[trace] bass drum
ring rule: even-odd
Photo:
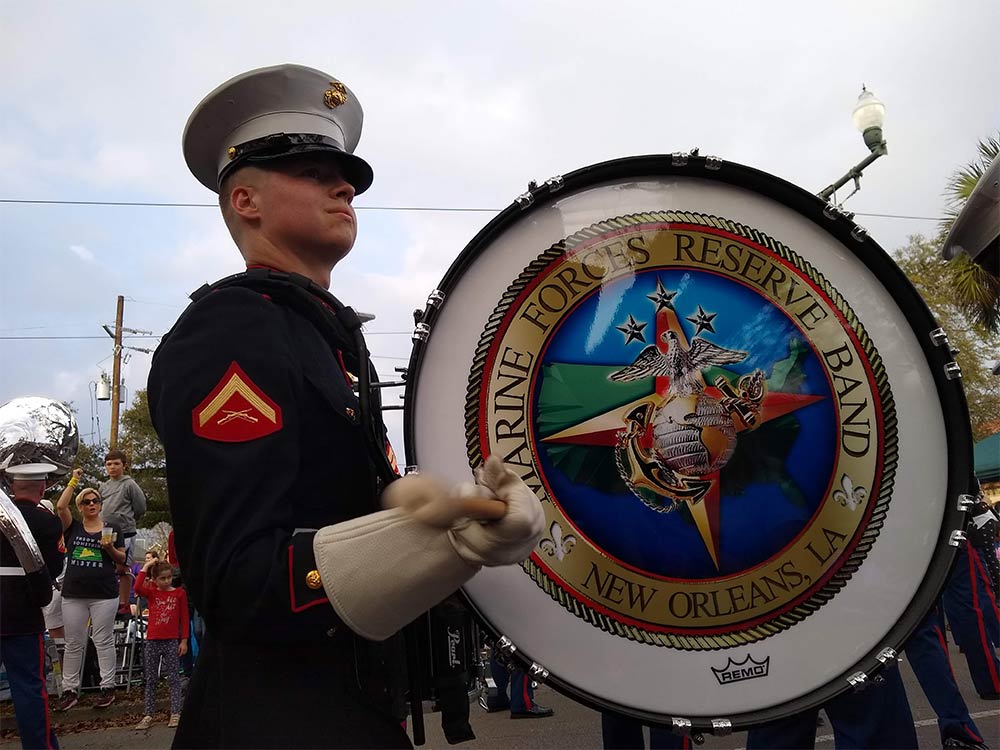
[[[464,588],[471,605],[502,646],[539,678],[582,703],[683,730],[723,733],[785,717],[867,684],[895,655],[940,591],[965,521],[963,498],[970,475],[970,432],[964,396],[946,339],[917,293],[882,249],[845,212],[776,177],[719,159],[677,154],[628,158],[590,166],[531,188],[480,232],[462,252],[430,299],[417,328],[407,381],[405,432],[408,463],[452,481],[466,480],[487,454],[502,455],[543,502],[546,535],[522,566],[484,569]]]

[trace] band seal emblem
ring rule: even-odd
[[[572,613],[606,632],[643,643],[687,650],[721,649],[758,641],[795,625],[835,596],[848,583],[877,539],[890,501],[897,458],[896,420],[891,390],[879,353],[841,293],[796,252],[756,229],[719,217],[672,211],[617,216],[590,226],[544,250],[507,288],[484,329],[471,367],[466,403],[466,437],[470,464],[475,468],[491,452],[513,465],[544,504],[548,533],[523,568],[544,591]],[[745,512],[757,502],[799,520],[762,525],[763,543],[747,544],[725,519]],[[746,312],[755,310],[781,333],[772,343],[744,335],[752,322]],[[816,476],[804,490],[795,465],[811,446],[832,454],[809,465]],[[684,558],[660,552],[682,538],[697,553]],[[615,528],[637,518],[626,541]],[[594,322],[620,338],[612,345]],[[700,557],[698,570],[677,562]]]

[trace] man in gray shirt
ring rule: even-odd
[[[109,478],[98,487],[103,502],[102,517],[105,523],[119,527],[125,540],[126,558],[124,565],[119,567],[120,578],[119,587],[120,601],[119,614],[127,616],[130,614],[129,601],[131,582],[129,567],[132,561],[132,548],[136,533],[136,525],[146,511],[147,500],[142,490],[136,482],[125,473],[128,465],[126,454],[120,450],[111,450],[105,457],[105,468]]]

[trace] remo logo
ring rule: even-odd
[[[795,625],[843,589],[874,543],[887,510],[895,467],[895,418],[891,391],[878,353],[839,292],[796,253],[757,230],[725,219],[684,212],[657,212],[607,219],[544,250],[507,289],[482,335],[469,381],[466,409],[469,462],[495,453],[514,466],[544,504],[547,534],[523,569],[559,604],[600,629],[641,642],[690,650],[721,648],[756,641]]]

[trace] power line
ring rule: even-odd
[[[0,340],[78,340],[97,339],[107,341],[107,336],[93,336],[0,336]],[[122,338],[136,339],[134,338],[147,339],[151,338],[160,340],[161,336],[153,335],[129,335]]]
[[[916,220],[941,221],[943,217],[932,217],[926,216],[906,215],[875,213],[854,212],[856,216],[899,219]]]
[[[51,336],[0,336],[0,340],[86,340],[95,339],[106,340],[106,337],[96,336],[85,336],[53,335]],[[365,332],[365,336],[378,335],[412,335],[413,331],[378,331],[374,332]],[[155,335],[123,335],[123,339],[159,339],[163,336]]]
[[[141,300],[131,297],[125,297],[125,300],[128,301],[139,304],[144,304],[167,307],[178,309],[182,309],[186,306],[176,304],[145,300]]]
[[[218,203],[149,202],[124,201],[49,200],[37,199],[14,199],[0,198],[0,204],[43,205],[71,205],[94,206],[130,207],[210,208],[218,208]],[[389,211],[464,212],[480,212],[497,213],[503,209],[496,208],[444,207],[410,206],[355,206],[355,210]]]
[[[0,198],[0,204],[43,205],[71,205],[94,206],[125,207],[219,208],[217,203],[151,202],[125,201],[46,200],[40,199],[14,199]],[[355,210],[364,211],[450,212],[471,213],[499,213],[503,208],[449,207],[423,206],[355,206]],[[912,220],[941,221],[942,217],[877,213],[854,212],[856,216]]]

